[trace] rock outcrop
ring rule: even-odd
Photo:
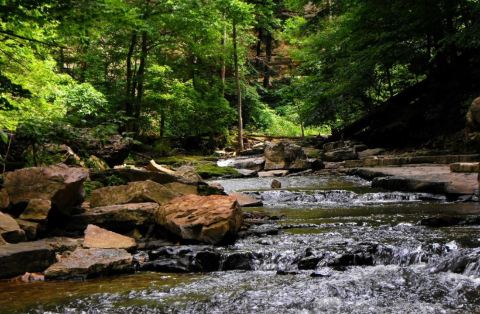
[[[88,176],[88,170],[81,168],[74,168],[62,164],[46,167],[37,167],[20,169],[13,172],[6,172],[4,185],[12,205],[25,207],[33,199],[47,200],[51,202],[53,208],[66,215],[71,214],[73,209],[82,203],[84,195],[83,184]]]
[[[60,258],[59,262],[55,263],[45,270],[45,280],[52,280],[83,279],[97,277],[103,275],[108,275],[128,272],[133,270],[132,263],[133,260],[132,255],[125,250],[121,249],[82,249],[78,248],[67,256]]]
[[[159,208],[156,213],[156,222],[173,234],[184,240],[201,242],[205,243],[216,244],[229,242],[235,238],[242,223],[242,213],[235,198],[236,197],[214,195],[206,196],[186,195],[175,199]]]
[[[265,165],[264,170],[283,170],[281,169],[290,170],[304,170],[310,168],[310,163],[308,162],[306,154],[300,146],[294,144],[286,143],[281,142],[277,144],[271,143],[267,143],[264,154],[265,158]]]
[[[182,195],[166,187],[153,181],[147,180],[148,181],[130,182],[128,185],[114,186],[97,189],[92,192],[91,203],[91,207],[98,207],[131,203],[155,202],[159,204],[163,204],[178,196]]]
[[[86,248],[116,249],[122,249],[129,250],[133,249],[137,246],[136,241],[132,238],[104,229],[94,225],[88,225],[86,231],[85,229],[85,234],[83,246]]]

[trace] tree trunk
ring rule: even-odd
[[[133,32],[132,34],[129,48],[126,61],[126,75],[125,98],[125,110],[127,116],[131,117],[133,113],[132,90],[132,79],[133,75],[132,64],[132,57],[136,46],[137,38],[136,32]]]
[[[270,79],[271,73],[271,69],[270,65],[272,57],[272,35],[269,31],[265,36],[265,44],[266,54],[264,70],[264,77],[263,86],[266,88],[270,87],[271,84]]]
[[[258,68],[260,65],[262,48],[263,34],[263,30],[264,29],[260,28],[258,30],[258,35],[256,47],[256,53],[255,66]]]
[[[139,130],[138,119],[140,116],[142,109],[142,103],[144,83],[144,78],[147,58],[148,48],[147,43],[148,39],[147,32],[143,30],[141,37],[141,47],[140,62],[139,67],[137,73],[137,89],[135,105],[135,111],[134,116],[136,119],[135,123],[136,125],[135,131],[138,132]]]
[[[242,96],[240,83],[239,70],[238,58],[237,35],[237,28],[236,21],[237,20],[233,19],[233,32],[232,36],[233,42],[233,50],[235,78],[236,84],[237,100],[238,122],[238,151],[244,151],[243,138],[243,130],[242,107]]]
[[[227,31],[227,27],[225,19],[225,14],[223,17],[224,20],[223,35],[221,42],[222,50],[223,48],[221,72],[220,75],[222,83],[222,93],[224,94],[225,89],[226,71],[226,56],[225,58],[226,50]]]

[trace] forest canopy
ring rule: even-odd
[[[426,82],[441,88],[447,81],[460,80],[465,89],[460,91],[468,100],[478,88],[475,83],[480,55],[480,1],[466,0],[419,1],[339,0],[304,1],[300,0],[141,0],[0,1],[0,129],[12,131],[21,126],[38,136],[60,124],[80,128],[108,127],[135,136],[177,137],[194,136],[218,137],[241,133],[244,127],[247,132],[274,135],[316,135],[329,133],[330,128],[339,129],[373,112],[393,99]],[[454,104],[460,113],[466,105]]]

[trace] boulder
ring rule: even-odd
[[[84,249],[78,248],[67,256],[61,257],[59,261],[45,270],[45,280],[52,280],[85,279],[96,277],[103,275],[108,275],[129,272],[133,270],[133,260],[132,255],[125,250],[121,249]]]
[[[46,167],[37,167],[20,169],[13,172],[7,172],[4,177],[4,186],[8,193],[11,204],[19,206],[25,206],[31,199],[39,199],[51,201],[52,206],[62,213],[67,215],[71,214],[73,209],[82,203],[84,196],[83,184],[88,176],[88,170],[81,168],[74,168],[62,164]]]
[[[231,254],[230,254],[226,257],[222,266],[222,270],[226,271],[233,270],[253,270],[253,266],[255,258],[254,254],[251,252],[235,252]]]
[[[26,208],[20,216],[21,219],[36,221],[43,221],[47,220],[51,207],[51,201],[44,199],[31,199],[28,203]]]
[[[199,194],[200,185],[194,184],[196,185],[182,183],[180,182],[174,182],[170,183],[164,184],[165,187],[173,191],[182,195],[195,194]]]
[[[72,216],[66,224],[65,229],[72,231],[79,231],[83,232],[90,223],[112,231],[124,234],[138,228],[145,229],[150,225],[155,224],[155,213],[159,206],[157,203],[137,203],[135,204],[127,204],[106,206],[87,209],[84,213]]]
[[[0,189],[0,211],[3,210],[7,209],[9,207],[10,201],[8,194],[6,190],[7,189]]]
[[[89,169],[91,169],[95,171],[104,171],[110,169],[109,165],[103,160],[98,157],[94,155],[92,155],[87,159],[86,163]]]
[[[17,222],[22,230],[25,232],[26,238],[28,241],[32,241],[37,239],[39,234],[43,231],[43,227],[39,223],[25,220],[21,219],[16,219]]]
[[[136,241],[132,238],[113,232],[107,230],[93,225],[88,225],[86,231],[85,229],[85,234],[83,246],[86,248],[118,249],[132,250],[137,246]]]
[[[8,243],[2,238],[4,237],[0,236],[0,246],[6,245]]]
[[[10,215],[0,212],[0,236],[2,236],[4,240],[10,243],[16,243],[21,242],[26,240],[25,232],[21,229],[19,225]]]
[[[310,163],[308,162],[306,154],[300,146],[293,144],[281,142],[277,144],[271,143],[267,143],[264,154],[265,158],[265,165],[264,170],[280,170],[284,169],[289,170],[304,170],[310,168]]]
[[[176,170],[175,173],[176,176],[188,182],[192,182],[196,183],[201,182],[203,181],[201,177],[199,176],[194,167],[190,166],[182,166]]]
[[[113,177],[117,178],[126,183],[131,182],[143,181],[150,180],[160,184],[164,184],[181,181],[178,178],[172,175],[156,171],[150,171],[143,168],[137,168],[126,166],[118,167],[104,171],[93,173],[90,176],[92,181],[98,181],[102,183],[106,186],[109,185],[109,180]]]
[[[152,181],[149,180],[141,182],[131,182],[127,185],[115,186],[101,188],[93,191],[90,202],[92,207],[98,207],[131,203],[155,202],[159,204],[163,204],[180,195],[182,193],[175,192],[164,186]]]
[[[233,193],[229,195],[235,197],[240,207],[256,207],[263,206],[263,202],[253,197],[243,193],[237,192],[238,193]]]
[[[16,244],[6,244],[0,248],[0,279],[11,278],[21,275],[27,272],[41,272],[51,265],[56,262],[56,253],[58,253],[70,250],[74,250],[79,244],[78,240],[66,238],[51,238],[30,242],[24,242]]]
[[[187,195],[173,199],[171,202],[160,207],[157,211],[155,216],[157,224],[163,227],[175,235],[185,240],[195,241],[216,244],[229,242],[235,238],[242,224],[242,214],[235,197],[215,195],[207,196]]]
[[[274,189],[280,189],[282,187],[282,183],[279,181],[275,179],[273,180],[272,180],[271,184],[271,188]]]
[[[347,160],[353,160],[358,159],[358,156],[354,148],[345,148],[341,149],[338,149],[326,152],[324,156],[325,161],[332,162],[339,162]]]

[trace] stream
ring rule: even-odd
[[[281,177],[282,190],[270,190],[271,178],[260,178],[217,180],[228,192],[241,191],[264,201],[264,208],[249,208],[244,211],[275,217],[266,224],[252,226],[250,234],[244,235],[234,245],[211,249],[228,258],[222,260],[221,271],[206,273],[176,273],[140,272],[128,275],[82,281],[23,283],[0,282],[0,313],[268,313],[480,313],[480,226],[476,224],[437,228],[426,227],[418,224],[421,219],[439,214],[468,216],[480,214],[480,203],[450,203],[444,196],[421,193],[387,192],[370,188],[369,182],[356,177],[342,176]],[[226,267],[234,259],[235,267]]]

